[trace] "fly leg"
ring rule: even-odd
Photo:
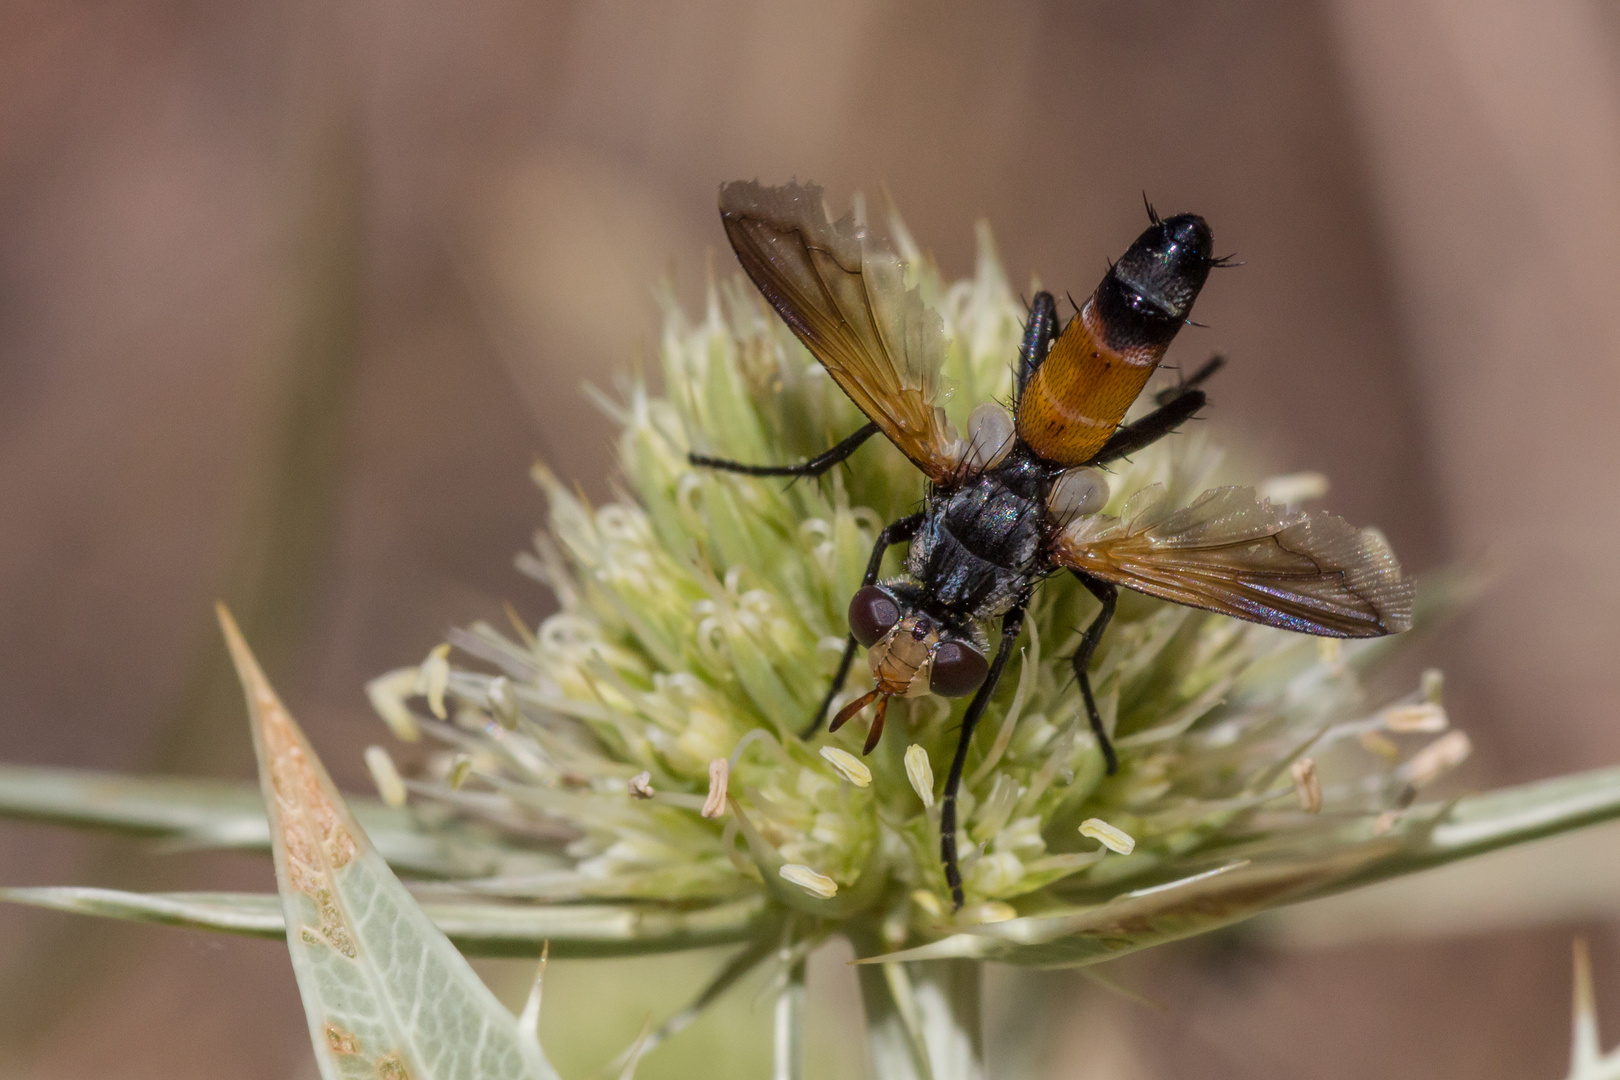
[[[754,476],[817,477],[851,456],[868,439],[881,429],[875,422],[869,422],[851,435],[821,454],[799,465],[783,466],[754,465],[689,453],[689,461],[691,465]]]
[[[920,512],[892,522],[881,531],[874,546],[862,584],[863,587],[876,584],[883,558],[890,546],[914,538],[925,516]],[[835,676],[812,721],[801,733],[801,738],[808,739],[814,735],[825,718],[833,700],[844,685],[859,643],[851,633],[846,638],[844,650]]]
[[[1183,394],[1195,389],[1225,365],[1225,357],[1220,354],[1215,354],[1190,376],[1182,380],[1175,386],[1161,390],[1155,394],[1155,403],[1160,406],[1167,405]]]
[[[1027,383],[1045,359],[1053,339],[1058,331],[1058,320],[1054,298],[1050,292],[1042,291],[1036,294],[1031,304],[1019,353],[1015,401],[1022,398]]]
[[[1081,689],[1090,725],[1097,739],[1105,761],[1107,775],[1114,775],[1118,768],[1117,754],[1103,726],[1089,679],[1089,663],[1114,612],[1118,593],[1117,586],[1078,571],[1070,571],[1101,603],[1101,609],[1085,632],[1079,647],[1071,658],[1072,668]]]
[[[1001,642],[983,683],[973,697],[964,714],[957,747],[941,800],[941,855],[954,906],[958,911],[964,904],[964,895],[957,851],[957,799],[968,750],[974,730],[995,689],[1006,661],[1020,632],[1025,612],[1026,598],[1020,600],[1003,615]]]
[[[1224,358],[1217,355],[1179,385],[1160,391],[1155,398],[1158,408],[1133,423],[1119,427],[1088,464],[1099,465],[1133,454],[1172,432],[1201,409],[1207,401],[1205,393],[1197,387],[1224,365]]]

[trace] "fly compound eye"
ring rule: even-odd
[[[1053,485],[1048,496],[1048,507],[1051,517],[1061,523],[1066,524],[1078,518],[1096,514],[1106,506],[1110,496],[1107,480],[1100,471],[1092,468],[1073,468],[1063,472]]]
[[[961,641],[947,640],[938,645],[934,651],[929,686],[931,692],[946,697],[963,697],[975,691],[984,681],[988,673],[988,663],[981,653]]]
[[[870,647],[886,635],[899,622],[901,615],[898,604],[888,593],[876,586],[867,586],[858,590],[853,596],[848,609],[848,617],[851,633],[862,646]]]

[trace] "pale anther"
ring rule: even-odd
[[[516,727],[519,715],[518,704],[508,678],[503,675],[492,679],[487,688],[486,695],[492,715],[501,726],[509,730]]]
[[[450,645],[446,642],[434,648],[420,667],[415,690],[427,697],[430,710],[435,717],[442,720],[447,718],[445,697],[450,671],[449,659]]]
[[[1123,855],[1130,855],[1134,849],[1135,843],[1134,838],[1122,830],[1099,818],[1088,818],[1080,824],[1079,831],[1082,835],[1097,840],[1110,850]]]
[[[1421,749],[1406,762],[1401,771],[1408,782],[1415,787],[1422,787],[1432,782],[1464,761],[1471,753],[1471,741],[1463,731],[1452,731]]]
[[[627,787],[632,798],[644,800],[652,798],[656,793],[651,783],[651,776],[650,771],[643,771],[630,779]]]
[[[382,718],[396,737],[404,741],[414,742],[420,740],[420,730],[415,717],[405,703],[406,699],[415,693],[420,674],[418,668],[408,667],[396,670],[372,680],[366,684],[366,692],[374,709]]]
[[[1438,733],[1446,730],[1448,723],[1446,711],[1440,704],[1426,703],[1393,706],[1382,713],[1383,726],[1389,731],[1399,733]]]
[[[839,748],[827,746],[821,748],[819,754],[838,772],[848,781],[857,787],[864,788],[870,786],[872,779],[871,771],[859,758]]]
[[[407,797],[405,785],[389,753],[381,746],[371,745],[364,752],[364,761],[382,800],[390,807],[399,808],[405,805]]]
[[[1314,814],[1320,811],[1322,804],[1322,788],[1314,760],[1308,757],[1301,757],[1291,765],[1290,770],[1294,785],[1295,791],[1302,808],[1308,813]]]
[[[1399,760],[1400,752],[1399,746],[1380,731],[1376,730],[1368,730],[1361,733],[1358,740],[1365,749],[1389,761]]]
[[[727,792],[730,768],[728,760],[722,757],[713,759],[709,766],[709,791],[701,811],[703,818],[717,819],[723,816],[726,810]]]
[[[1017,910],[1009,904],[1001,901],[989,901],[963,909],[957,914],[955,920],[958,924],[977,925],[989,924],[1008,921],[1017,917]]]
[[[934,788],[934,777],[929,757],[925,749],[917,744],[910,744],[904,755],[904,766],[909,781],[925,808],[931,808],[935,803]]]
[[[830,898],[837,893],[837,884],[831,878],[821,874],[807,866],[799,864],[785,864],[780,869],[779,874],[785,880],[801,888],[812,895],[824,899]]]

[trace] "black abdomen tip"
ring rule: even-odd
[[[1109,345],[1117,349],[1166,346],[1186,320],[1212,265],[1212,231],[1201,216],[1181,214],[1159,221],[1143,232],[1105,277],[1094,296]]]

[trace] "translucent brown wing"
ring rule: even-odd
[[[1258,498],[1251,488],[1226,487],[1207,491],[1185,509],[1170,512],[1163,488],[1153,487],[1130,499],[1121,518],[1092,517],[1075,523],[1058,535],[1052,556],[1060,564],[1121,586],[1178,603],[1295,631],[1331,637],[1374,637],[1410,628],[1413,588],[1386,542],[1374,531],[1356,529],[1338,517],[1323,513],[1289,513]]]
[[[945,347],[941,320],[904,281],[904,264],[889,246],[867,236],[850,215],[829,224],[819,186],[792,184],[777,188],[739,180],[722,186],[719,203],[723,224],[741,265],[774,309],[846,393],[901,451],[936,482],[950,478],[962,453],[959,440],[935,402],[938,375]]]

